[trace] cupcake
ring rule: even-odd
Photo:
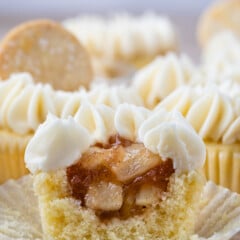
[[[152,112],[144,108],[131,105],[123,104],[115,110],[103,105],[82,108],[88,110],[88,115],[84,110],[76,117],[70,117],[66,119],[60,119],[50,115],[47,119],[38,129],[28,145],[25,154],[25,161],[28,168],[33,173],[35,193],[38,197],[44,239],[141,239],[188,239],[193,232],[199,205],[199,201],[204,183],[204,179],[198,170],[202,167],[205,157],[205,148],[203,142],[193,129],[178,112],[167,112],[162,109]]]
[[[205,143],[207,151],[206,160],[204,170],[207,179],[211,180],[218,184],[231,189],[233,191],[240,193],[240,153],[239,134],[240,124],[239,99],[230,96],[223,92],[217,87],[211,87],[207,86],[203,87],[198,87],[184,87],[176,90],[163,100],[156,108],[156,110],[163,107],[169,111],[174,109],[180,111],[186,119],[198,133]]]
[[[55,90],[48,84],[35,83],[30,74],[25,73],[13,74],[10,78],[0,82],[0,136],[1,140],[0,145],[0,163],[1,167],[0,172],[0,183],[10,178],[17,178],[27,173],[23,159],[25,147],[39,125],[41,123],[45,120],[48,113],[52,113],[61,118],[66,118],[70,115],[77,116],[83,102],[89,102],[93,104],[103,103],[112,107],[116,107],[121,103],[127,102],[137,105],[142,105],[142,100],[136,93],[134,89],[122,86],[118,88],[114,87],[100,86],[99,85],[88,91],[83,88],[74,92],[70,92]]]
[[[132,85],[137,91],[140,96],[141,96],[146,107],[151,108],[155,107],[158,103],[174,90],[179,87],[188,84],[196,70],[194,65],[191,60],[186,55],[182,55],[178,56],[172,53],[170,53],[163,57],[159,57],[137,72],[133,77],[132,81]]]
[[[48,112],[56,114],[58,110],[54,102],[56,93],[53,89],[59,89],[67,91],[73,91],[83,86],[88,88],[92,79],[92,71],[89,56],[76,37],[59,24],[50,20],[36,20],[27,22],[13,28],[0,42],[0,139],[0,163],[1,167],[0,172],[0,183],[9,178],[16,178],[26,173],[27,171],[24,164],[23,157],[26,145],[38,125],[44,121]],[[29,72],[33,77],[27,74],[15,74],[21,72]]]
[[[23,160],[24,152],[26,146],[33,133],[39,124],[44,121],[48,112],[56,113],[52,99],[54,94],[53,89],[48,85],[34,84],[30,75],[26,74],[17,74],[12,76],[7,80],[0,82],[0,140],[1,138],[0,147],[0,163],[1,167],[0,172],[0,182],[2,182],[9,178],[17,178],[27,173]]]
[[[131,86],[127,86],[123,84],[113,85],[112,86],[108,84],[99,82],[101,83],[92,84],[92,85],[89,91],[83,90],[85,89],[80,89],[80,95],[86,98],[90,103],[97,104],[104,104],[111,107],[116,108],[119,104],[124,103],[130,103],[138,106],[142,106],[145,104],[144,103],[141,96],[140,96],[135,88]],[[74,97],[71,93],[69,98]]]
[[[126,14],[120,14],[107,18],[96,16],[81,16],[71,19],[67,19],[63,22],[63,26],[72,32],[81,42],[88,51],[92,57],[93,69],[94,67],[96,75],[104,76],[110,78],[128,74],[149,62],[158,55],[162,55],[169,51],[175,51],[177,47],[176,33],[172,24],[166,17],[156,15],[150,13],[139,16],[133,16]]]

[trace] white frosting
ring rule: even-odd
[[[204,64],[208,71],[213,71],[224,72],[228,71],[229,66],[231,69],[233,65],[238,66],[239,66],[240,62],[240,42],[238,38],[233,32],[229,31],[224,31],[217,34],[210,40],[203,53],[203,60]]]
[[[137,107],[133,105],[125,104],[121,104],[117,109],[115,115],[114,124],[115,122],[115,127],[117,131],[120,135],[121,136],[125,138],[133,141],[137,139],[138,139],[138,130],[141,125],[146,118],[150,115],[151,111],[147,109],[142,107]]]
[[[56,99],[55,101],[57,105],[58,103],[58,116],[60,116],[62,118],[66,118],[69,116],[74,116],[80,107],[82,103],[82,102],[87,101],[86,93],[85,90],[82,90],[78,92],[70,93],[60,92],[56,93]]]
[[[184,85],[188,83],[195,69],[193,65],[188,57],[183,55],[179,57],[172,53],[162,57],[158,57],[151,63],[141,70],[137,72],[133,78],[133,85],[137,90],[139,94],[143,99],[146,106],[150,107],[150,108],[155,106],[164,98],[168,95],[174,90],[178,87]]]
[[[141,97],[136,92],[136,90],[130,87],[123,86],[117,87],[118,86],[97,85],[89,91],[83,89],[73,92],[56,91],[48,84],[35,83],[30,75],[26,73],[19,73],[11,76],[10,78],[0,82],[0,128],[8,129],[20,134],[24,134],[34,132],[39,125],[41,123],[45,120],[48,113],[51,113],[62,118],[67,118],[69,115],[74,116],[79,110],[83,102],[89,102],[93,104],[99,104],[101,103],[113,107],[117,107],[120,103],[128,102],[137,105],[143,105]]]
[[[180,87],[174,91],[169,95],[160,103],[155,107],[155,111],[159,109],[164,107],[166,110],[170,111],[174,109],[180,112],[185,116],[187,113],[194,100],[195,95],[192,93],[192,89],[189,87]]]
[[[95,143],[100,142],[107,142],[109,137],[115,133],[116,133],[114,126],[114,110],[111,108],[101,104],[95,106],[91,104],[86,102],[87,103],[83,103],[74,116],[74,119],[80,124],[86,128],[90,132]]]
[[[80,107],[83,102],[88,102],[92,104],[103,104],[110,107],[116,108],[119,104],[124,103],[130,103],[136,105],[143,105],[143,101],[134,88],[128,87],[123,85],[117,86],[108,86],[105,84],[96,84],[88,91],[81,89],[80,91],[72,93],[68,93],[60,91],[56,92],[55,97],[55,102],[58,114],[58,116],[65,118],[70,115],[74,116]]]
[[[78,113],[73,118],[59,119],[51,117],[42,125],[38,129],[34,137],[31,139],[26,151],[25,158],[27,165],[31,172],[35,172],[39,170],[48,171],[69,166],[77,161],[85,150],[92,144],[99,142],[104,142],[108,140],[110,136],[117,133],[126,138],[134,141],[143,142],[146,148],[154,153],[158,154],[165,160],[169,158],[173,160],[174,167],[178,173],[194,170],[202,166],[205,158],[205,150],[204,145],[199,136],[195,133],[193,129],[184,119],[180,114],[175,112],[169,113],[162,109],[152,112],[146,109],[127,104],[120,105],[115,112],[110,108],[103,105],[93,106],[86,103],[81,106]]]
[[[239,96],[240,88],[240,71],[238,66],[230,65],[229,64],[229,69],[227,66],[224,71],[225,72],[221,72],[216,69],[213,70],[215,71],[206,71],[206,69],[203,70],[194,75],[189,85],[192,87],[197,88],[207,88],[218,89],[218,91],[223,93],[225,95],[232,99],[235,107],[235,110],[238,116],[240,113],[240,94]]]
[[[139,130],[139,135],[145,146],[147,148],[154,153],[159,154],[164,160],[169,158],[173,160],[173,165],[177,172],[182,172],[200,168],[202,167],[205,159],[205,147],[199,136],[195,132],[192,128],[181,115],[179,112],[175,111],[171,112],[172,113],[167,112],[163,109],[158,109],[143,123]]]
[[[237,118],[236,118],[234,122],[229,126],[227,130],[224,134],[222,139],[223,143],[230,144],[237,142],[239,142],[240,140],[240,117],[239,117]]]
[[[110,19],[93,16],[82,16],[72,19],[68,19],[63,22],[63,25],[75,35],[88,50],[92,54],[98,56],[105,56],[112,59],[120,58],[127,59],[139,56],[154,56],[160,53],[176,49],[176,35],[173,27],[169,20],[165,17],[155,15],[149,13],[138,17],[125,14],[119,14],[109,18]]]
[[[135,105],[141,106],[144,104],[143,103],[142,99],[138,93],[135,88],[124,86],[125,85],[108,86],[104,84],[96,84],[98,85],[94,85],[92,89],[87,93],[87,97],[89,101],[95,104],[100,104],[98,103],[104,104],[108,106],[116,108],[119,104],[126,103],[134,104]]]
[[[16,74],[12,75],[9,79],[0,82],[0,127],[8,128],[18,133],[23,134],[30,132],[36,129],[40,123],[44,121],[46,117],[48,112],[55,113],[55,107],[52,99],[54,98],[54,91],[50,85],[34,84],[32,79],[30,75],[26,73]]]
[[[237,117],[235,104],[233,99],[221,92],[218,88],[206,86],[207,87],[201,88],[200,87],[196,88],[192,87],[182,88],[175,91],[162,101],[156,109],[163,107],[169,110],[177,109],[184,115],[186,119],[194,128],[202,138],[206,141],[212,141],[216,142],[221,141],[225,142],[237,135],[237,130],[236,123],[233,122]]]
[[[191,107],[187,113],[186,118],[191,124],[203,139],[214,141],[219,141],[227,128],[233,121],[235,116],[233,107],[230,100],[224,95],[220,93],[215,93],[209,92],[204,95],[197,100]]]
[[[91,143],[91,138],[87,130],[79,124],[71,117],[67,119],[59,119],[51,115],[49,115],[45,123],[41,124],[38,129],[36,133],[30,141],[26,149],[25,154],[25,162],[28,169],[33,173],[40,171],[48,171],[55,170],[60,168],[69,166],[79,159],[81,158],[82,153],[88,149]]]

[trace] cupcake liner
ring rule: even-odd
[[[229,239],[240,231],[240,194],[234,193],[227,189],[216,185],[212,182],[208,181],[204,188],[202,202],[201,210],[198,219],[195,230],[199,237],[203,237],[199,239],[209,239],[214,240],[221,239]]]
[[[231,189],[232,191],[240,193],[240,144],[234,144],[226,145],[222,144],[206,143],[207,149],[207,153],[206,160],[204,168],[204,172],[207,179],[227,188]]]
[[[40,219],[38,209],[38,203],[37,199],[34,195],[32,185],[33,182],[31,176],[28,175],[23,177],[19,181],[10,180],[0,187],[0,239],[18,239],[31,240],[42,239],[42,235]]]
[[[4,131],[0,131],[0,183],[2,183],[7,180],[12,178],[16,179],[28,173],[28,171],[25,166],[24,159],[24,152],[27,144],[31,136],[30,135],[24,136],[20,136],[10,132]]]
[[[37,198],[34,194],[32,186],[33,180],[31,176],[27,175],[18,180],[10,180],[0,186],[0,239],[7,240],[13,239],[36,240],[42,240],[42,233]],[[239,236],[235,238],[231,238],[240,231],[240,194],[234,193],[227,189],[216,185],[212,182],[207,182],[204,188],[199,215],[195,230],[195,235],[191,236],[191,240],[215,240],[240,239]]]

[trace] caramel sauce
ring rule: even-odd
[[[84,198],[87,193],[89,186],[100,181],[112,182],[112,183],[116,182],[115,177],[108,168],[104,166],[100,166],[94,169],[87,169],[82,166],[83,165],[78,163],[74,165],[67,168],[67,173],[68,181],[70,184],[72,191],[72,196],[77,199],[81,200],[83,206],[85,206],[85,200]]]
[[[85,201],[85,197],[88,191],[90,185],[103,181],[121,185],[123,190],[123,202],[121,208],[116,211],[111,211],[95,210],[96,214],[100,219],[102,221],[106,221],[114,217],[122,219],[126,219],[133,215],[140,214],[143,212],[146,206],[138,206],[135,204],[136,196],[141,186],[145,184],[149,184],[158,188],[160,192],[166,192],[168,186],[169,178],[174,172],[172,161],[169,159],[165,161],[160,160],[158,165],[148,170],[144,173],[134,178],[130,181],[120,182],[115,174],[112,172],[111,167],[117,159],[123,160],[120,153],[127,147],[134,143],[124,139],[117,135],[110,138],[108,144],[96,144],[90,152],[87,151],[77,163],[67,168],[67,175],[68,181],[71,187],[73,197],[81,201],[81,206],[86,207]]]

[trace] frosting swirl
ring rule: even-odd
[[[205,148],[204,144],[199,137],[188,123],[184,119],[179,112],[175,111],[171,112],[167,112],[163,109],[158,109],[143,123],[139,130],[139,135],[145,146],[147,148],[154,153],[159,154],[164,160],[169,158],[173,160],[173,165],[177,172],[182,172],[200,168],[202,167],[205,159]]]
[[[48,112],[55,113],[55,108],[54,104],[52,100],[54,97],[54,91],[50,85],[34,84],[32,79],[30,75],[26,73],[19,74],[11,75],[10,79],[0,82],[0,126],[10,129],[18,133],[23,134],[33,131],[37,128],[40,123],[44,121],[46,117]]]
[[[108,106],[116,108],[119,104],[126,103],[134,104],[135,105],[141,106],[144,104],[143,103],[142,99],[138,93],[135,88],[122,85],[113,86],[109,86],[102,84],[97,84],[87,93],[87,97],[90,102],[96,104],[100,104],[98,103],[104,104]]]
[[[13,74],[9,79],[0,82],[0,128],[5,128],[20,134],[25,134],[34,132],[40,123],[41,123],[46,119],[48,112],[62,118],[66,118],[70,115],[75,116],[81,107],[82,103],[87,102],[94,104],[104,104],[108,106],[116,108],[120,104],[126,102],[132,103],[136,105],[142,105],[142,99],[136,92],[136,90],[130,87],[123,86],[117,87],[115,86],[97,85],[89,91],[83,89],[73,92],[56,91],[48,84],[36,84],[28,73]]]
[[[83,102],[88,102],[92,104],[103,104],[107,106],[115,108],[119,105],[126,102],[127,103],[138,105],[143,105],[142,99],[137,93],[135,89],[131,87],[127,87],[123,85],[117,86],[108,86],[105,84],[96,84],[88,91],[82,88],[79,92],[68,93],[60,91],[56,92],[55,100],[57,107],[58,111],[58,115],[65,118],[69,115],[74,115]]]
[[[188,83],[194,71],[193,65],[188,57],[184,55],[178,57],[174,54],[170,53],[164,57],[157,57],[154,61],[144,68],[135,74],[133,78],[133,85],[137,90],[139,94],[143,99],[146,106],[151,108],[155,106],[164,98],[168,95],[174,90],[178,87],[184,85]]]
[[[234,122],[230,125],[226,131],[223,136],[222,141],[227,144],[231,144],[237,142],[239,142],[240,140],[240,117],[237,117]]]
[[[233,107],[229,98],[221,93],[212,93],[210,92],[205,94],[205,96],[201,97],[196,101],[194,103],[189,110],[186,116],[186,118],[191,124],[203,139],[214,141],[219,141],[223,135],[225,131],[232,122],[235,116]]]
[[[228,129],[236,129],[232,125],[237,116],[235,108],[234,100],[216,88],[210,88],[206,87],[202,88],[186,87],[175,91],[162,101],[156,109],[163,107],[169,110],[177,109],[184,115],[186,119],[194,128],[202,138],[206,141],[215,141],[213,142],[221,141],[225,142],[229,137],[230,131],[232,136],[233,132]],[[228,137],[225,136],[226,131],[228,133]]]
[[[52,115],[48,115],[46,122],[40,125],[36,133],[32,139],[27,146],[25,153],[25,162],[28,169],[33,173],[35,173],[41,170],[44,171],[49,171],[69,166],[79,159],[82,153],[87,150],[91,143],[91,138],[87,130],[79,124],[71,117],[67,119],[58,119]]]
[[[93,138],[95,143],[100,142],[107,142],[108,138],[116,132],[114,126],[114,110],[111,108],[102,104],[93,105],[87,102],[84,102],[80,107],[74,116],[74,118],[79,124],[83,126],[89,131]]]
[[[138,17],[127,15],[129,14],[118,14],[108,19],[94,16],[85,16],[64,20],[63,25],[75,35],[93,56],[105,56],[111,59],[132,59],[141,56],[156,56],[156,55],[167,51],[176,49],[176,36],[175,31],[171,23],[167,18],[150,13]]]
[[[117,132],[123,137],[125,138],[133,141],[138,139],[138,130],[141,125],[146,119],[150,114],[150,110],[147,109],[143,107],[137,107],[133,105],[126,104],[122,104],[117,108],[114,121]]]

